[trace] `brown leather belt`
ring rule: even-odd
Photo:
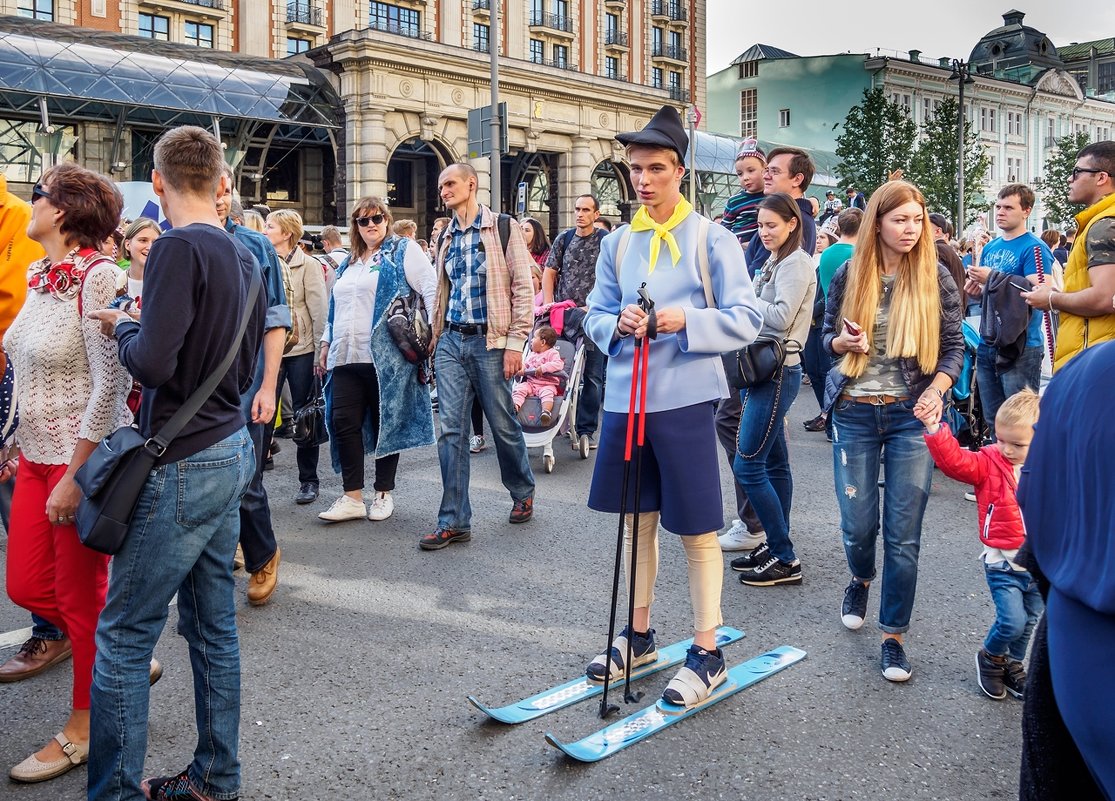
[[[840,400],[845,400],[860,403],[864,403],[878,406],[887,405],[908,400],[909,396],[895,396],[883,394],[856,396],[846,393],[840,395]]]

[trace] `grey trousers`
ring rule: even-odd
[[[750,534],[762,533],[764,529],[748,498],[746,493],[734,476],[733,465],[737,447],[738,430],[742,409],[739,391],[731,390],[730,396],[720,401],[717,407],[715,425],[718,438],[725,451],[729,468],[733,475],[737,512],[736,516],[744,522]]]

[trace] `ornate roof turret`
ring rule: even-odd
[[[1013,9],[1003,14],[1003,25],[989,32],[980,39],[969,56],[969,63],[974,73],[1032,84],[1040,74],[1051,68],[1063,69],[1064,65],[1053,43],[1045,33],[1023,24],[1025,13]]]

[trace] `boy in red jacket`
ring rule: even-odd
[[[975,452],[962,449],[946,425],[926,424],[925,439],[935,462],[944,474],[955,480],[974,485],[979,516],[980,538],[984,546],[981,558],[996,610],[996,619],[976,657],[978,683],[984,693],[994,699],[1003,699],[1008,692],[1016,698],[1022,698],[1026,679],[1022,662],[1033,630],[1045,606],[1031,574],[1013,561],[1025,538],[1024,525],[1016,498],[1017,482],[1031,442],[1039,411],[1039,396],[1029,388],[1006,399],[995,416],[996,442]],[[915,408],[914,413],[923,423],[934,418],[927,411]]]

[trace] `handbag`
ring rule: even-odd
[[[429,358],[432,335],[422,297],[417,291],[412,290],[408,295],[395,297],[389,305],[386,314],[386,320],[389,333],[406,361],[413,364],[420,364]]]
[[[753,343],[733,353],[737,374],[731,377],[735,379],[733,386],[738,389],[746,388],[770,381],[782,369],[787,353],[785,343],[779,339],[760,335]]]
[[[313,392],[311,399],[294,413],[292,420],[293,431],[292,439],[299,448],[316,447],[326,443],[328,439],[325,416],[325,404],[321,381],[319,377],[315,375],[312,386]]]
[[[82,543],[91,549],[110,555],[117,553],[123,545],[139,497],[150,473],[169,445],[209,398],[228,371],[241,346],[262,282],[260,270],[254,270],[247,295],[248,301],[241,314],[237,333],[229,350],[216,368],[153,437],[145,438],[134,425],[119,428],[103,440],[75,474],[75,481],[84,493],[77,510],[75,524]]]

